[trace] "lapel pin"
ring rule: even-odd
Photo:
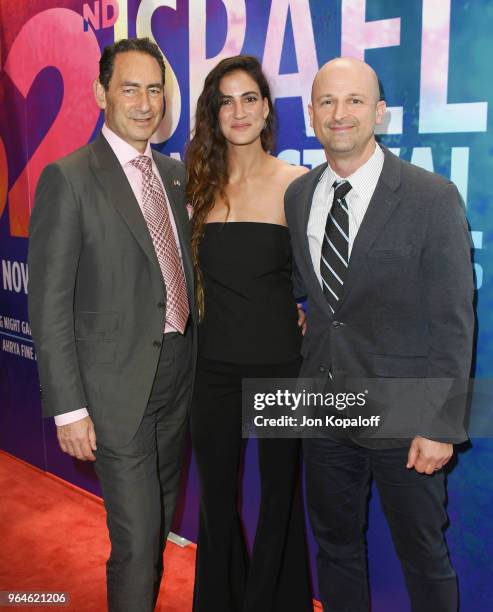
[[[181,186],[181,182],[177,179],[174,179],[173,181],[173,185],[176,186]]]

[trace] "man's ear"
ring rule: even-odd
[[[308,110],[310,121],[310,127],[314,128],[313,127],[313,107],[311,103],[309,103],[308,106]]]
[[[375,120],[376,125],[380,125],[381,124],[383,119],[386,112],[386,102],[382,100],[381,100],[377,102],[376,111],[376,122]]]
[[[104,111],[107,105],[106,102],[106,92],[103,86],[97,78],[93,84],[93,89],[96,101],[99,108]]]

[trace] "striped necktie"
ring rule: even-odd
[[[348,181],[337,182],[333,183],[334,193],[333,203],[327,218],[324,235],[322,243],[320,268],[323,290],[332,313],[336,310],[347,272],[349,257],[349,225],[348,208],[345,197],[352,187]]]

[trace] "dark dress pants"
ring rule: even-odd
[[[343,442],[325,438],[303,440],[309,512],[313,531],[319,547],[317,558],[320,595],[326,612],[369,612],[369,602],[365,532],[370,476],[374,478],[405,578],[413,612],[456,612],[458,603],[456,575],[450,563],[443,532],[446,523],[444,474],[441,470],[430,476],[406,468],[408,448],[366,449],[347,440]]]
[[[112,612],[149,612],[154,610],[163,569],[163,551],[174,513],[179,483],[191,390],[191,331],[185,335],[173,334],[165,336],[151,395],[139,428],[129,444],[123,447],[111,448],[98,444],[95,467],[102,487],[104,501],[107,512],[107,522],[111,544],[111,553],[107,565],[108,609]]]
[[[258,439],[258,446],[261,487],[261,504],[251,559],[247,553],[238,506],[242,446],[241,391],[242,378],[297,377],[299,363],[249,366],[199,359],[191,417],[192,441],[200,478],[201,496],[194,602],[194,612],[309,612],[313,610],[306,549],[304,516],[300,486],[300,442],[296,439]]]

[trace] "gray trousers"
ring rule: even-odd
[[[95,466],[101,485],[107,514],[107,522],[111,544],[111,552],[107,565],[107,584],[108,606],[109,612],[146,612],[154,610],[163,570],[163,551],[176,506],[190,398],[192,374],[192,335],[190,331],[184,336],[173,334],[165,336],[151,395],[139,428],[129,444],[123,447],[109,448],[98,444]]]

